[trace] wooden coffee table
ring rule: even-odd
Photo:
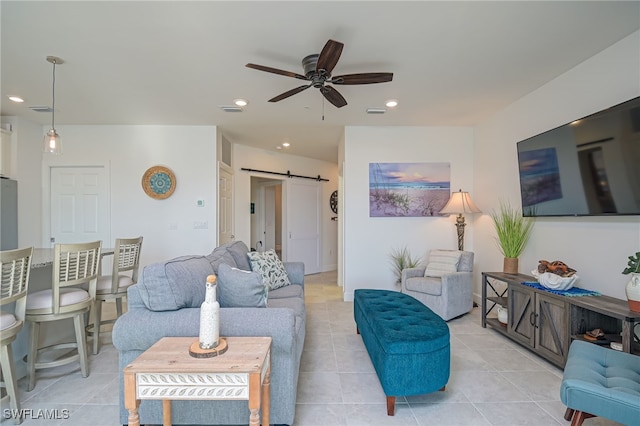
[[[271,337],[226,337],[228,348],[224,354],[209,358],[196,358],[189,355],[189,347],[198,337],[164,337],[137,358],[124,369],[124,403],[129,413],[128,422],[129,426],[140,426],[138,410],[141,400],[146,399],[163,400],[163,426],[171,426],[171,400],[247,400],[250,413],[249,424],[255,426],[260,424],[259,412],[262,407],[262,425],[269,425],[270,395],[270,357]]]

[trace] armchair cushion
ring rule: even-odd
[[[430,250],[429,256],[425,272],[425,277],[440,277],[444,274],[458,271],[458,266],[461,256],[461,251],[453,250]]]
[[[412,291],[438,296],[442,295],[442,279],[435,277],[416,277],[414,278],[408,278],[406,281],[406,290]]]

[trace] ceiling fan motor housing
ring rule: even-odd
[[[316,73],[316,68],[318,60],[319,54],[313,54],[306,56],[302,61],[302,65],[304,70],[305,76],[309,77]]]

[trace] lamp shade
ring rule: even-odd
[[[58,155],[62,153],[61,139],[59,135],[56,130],[52,128],[44,135],[43,142],[43,151],[49,153],[53,154]]]
[[[450,199],[444,207],[440,212],[442,214],[452,214],[475,213],[482,213],[476,206],[473,202],[468,192],[463,192],[461,189],[457,192],[452,193]]]

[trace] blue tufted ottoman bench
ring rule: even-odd
[[[640,357],[632,354],[616,351],[583,341],[572,341],[564,371],[560,392],[561,400],[567,407],[565,415],[565,420],[572,420],[571,426],[580,426],[586,418],[597,416],[603,417],[627,425],[640,425]]]
[[[423,394],[444,389],[450,374],[450,339],[449,328],[445,321],[420,302],[409,295],[393,291],[382,290],[356,289],[354,295],[354,315],[358,332],[362,337],[387,399],[387,413],[391,416],[395,415],[395,397]]]

